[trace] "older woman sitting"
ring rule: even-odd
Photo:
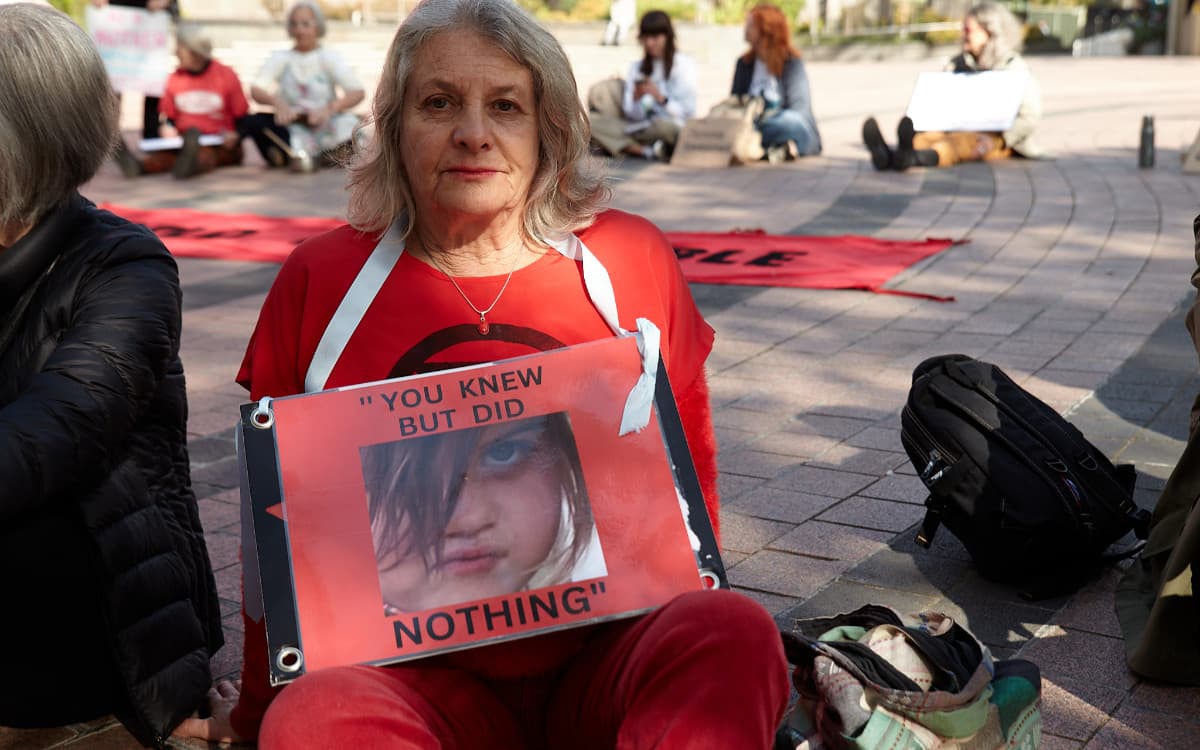
[[[6,615],[0,618],[0,642],[6,644],[0,698],[0,726],[34,727],[83,722],[114,712],[143,744],[159,746],[177,723],[200,705],[210,684],[209,659],[223,641],[216,591],[188,475],[185,381],[179,357],[181,292],[174,260],[153,233],[96,207],[77,193],[108,155],[117,137],[117,108],[100,55],[85,32],[62,12],[30,4],[0,5],[0,217],[0,561]]]
[[[298,0],[290,6],[286,16],[287,30],[294,43],[293,49],[272,53],[251,85],[251,96],[256,102],[273,107],[276,124],[289,127],[291,149],[314,156],[321,155],[334,160],[350,149],[359,118],[350,111],[364,100],[364,89],[353,69],[339,53],[319,44],[326,31],[326,22],[320,7],[311,0]]]
[[[636,216],[601,208],[607,190],[588,153],[588,125],[569,62],[558,42],[515,3],[504,0],[426,0],[406,18],[392,43],[374,101],[375,139],[350,170],[350,225],[309,241],[293,252],[268,295],[238,378],[254,397],[279,396],[498,359],[610,337],[614,333],[592,302],[580,262],[562,250],[588,248],[610,276],[621,326],[632,328],[640,316],[662,329],[662,353],[714,522],[717,514],[715,447],[704,367],[714,336],[693,302],[669,243],[656,227]],[[389,667],[359,666],[316,670],[275,694],[268,686],[265,632],[252,599],[246,602],[243,692],[224,682],[214,694],[213,718],[188,723],[183,731],[212,739],[258,738],[263,747],[446,748],[768,748],[788,697],[787,673],[776,625],[761,605],[733,592],[696,590],[640,617],[568,630]],[[377,288],[353,322],[338,312],[352,289]],[[345,332],[342,346],[317,348],[331,327]]]
[[[1045,154],[1033,135],[1042,114],[1041,92],[1036,80],[1029,74],[1015,121],[1005,132],[934,131],[916,132],[911,118],[903,117],[898,126],[898,148],[894,151],[886,144],[875,118],[868,118],[862,126],[862,136],[876,170],[896,169],[902,171],[914,166],[931,167],[953,165],[960,162],[1009,158],[1014,153],[1029,158],[1039,158]],[[964,17],[962,29],[962,53],[950,60],[946,67],[948,72],[963,73],[994,70],[1029,73],[1029,68],[1019,53],[1022,40],[1021,24],[1006,7],[989,0],[972,7]]]

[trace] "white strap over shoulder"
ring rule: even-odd
[[[329,376],[354,332],[403,252],[404,247],[398,224],[393,223],[377,245],[349,288],[326,328],[318,345],[305,377],[304,389],[308,393],[316,392],[324,389]]]
[[[398,223],[393,223],[371,254],[340,303],[321,338],[305,378],[305,391],[310,393],[323,390],[330,374],[356,329],[404,250]],[[642,372],[627,399],[620,428],[621,435],[642,430],[649,422],[654,396],[661,335],[656,325],[647,319],[637,318],[638,347],[642,358]],[[614,290],[607,269],[575,234],[548,243],[562,255],[581,264],[587,296],[616,336],[629,334],[620,326]]]

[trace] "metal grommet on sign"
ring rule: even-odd
[[[271,397],[263,397],[259,402],[257,407],[251,414],[251,422],[253,426],[259,429],[270,429],[273,425],[273,414],[270,408]]]
[[[700,577],[704,587],[707,590],[715,590],[720,588],[720,579],[716,573],[709,569],[705,568],[700,570]]]
[[[296,673],[302,670],[304,660],[303,653],[297,648],[289,646],[280,649],[276,654],[275,661],[276,667],[281,671],[288,673]]]

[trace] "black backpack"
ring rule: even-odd
[[[907,454],[930,493],[925,514],[916,542],[927,549],[941,523],[962,542],[983,576],[992,580],[1025,585],[1024,597],[1037,598],[1064,593],[1079,586],[1106,561],[1137,552],[1105,554],[1108,547],[1132,530],[1144,540],[1150,513],[1137,509],[1132,497],[1136,474],[1132,465],[1115,466],[1073,426],[1047,405],[1017,385],[997,366],[955,353],[926,359],[914,370],[912,387],[901,416],[901,439]]]

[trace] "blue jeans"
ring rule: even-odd
[[[773,113],[766,114],[757,125],[762,137],[762,145],[764,149],[783,144],[790,140],[795,142],[799,153],[803,155],[815,155],[821,152],[820,137],[814,122],[798,111],[780,108]]]

